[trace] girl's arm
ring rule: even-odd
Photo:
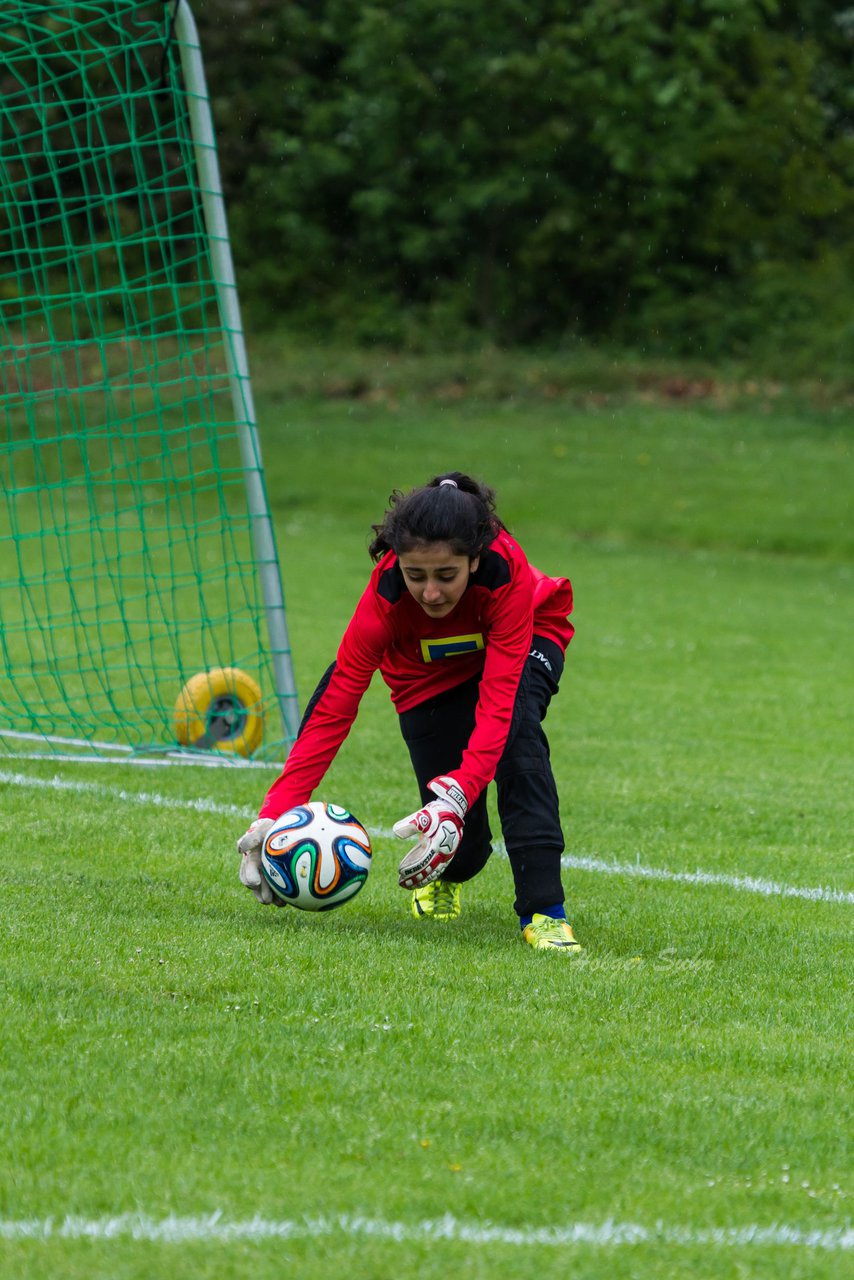
[[[459,767],[452,771],[470,806],[494,777],[509,734],[517,691],[523,668],[531,648],[533,632],[533,585],[528,566],[517,562],[510,582],[495,593],[485,649],[485,664],[480,686],[474,728]]]
[[[270,789],[260,809],[259,818],[276,818],[294,806],[307,802],[327,772],[354,722],[361,699],[379,665],[389,638],[387,624],[378,611],[373,588],[369,585],[362,597],[340,644],[336,658],[313,698],[284,766],[283,772]]]

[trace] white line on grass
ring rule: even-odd
[[[234,769],[276,769],[277,765],[273,762],[250,760],[223,754],[190,756],[176,751],[158,757],[133,755],[110,758],[69,753],[23,752],[15,751],[15,761],[29,761],[103,766],[108,765],[135,766],[152,769],[161,767]],[[9,736],[5,731],[1,731],[0,736]],[[34,735],[41,741],[42,735]]]
[[[644,865],[640,863],[622,863],[594,858],[567,855],[561,859],[562,865],[568,868],[614,875],[634,876],[641,878],[698,885],[721,886],[768,896],[776,896],[854,904],[854,892],[840,890],[825,886],[813,887],[796,886],[755,877],[742,877],[697,870],[693,872],[680,872]]]
[[[772,897],[784,897],[854,905],[854,892],[837,889],[827,886],[798,886],[756,877],[743,877],[704,871],[683,872],[650,866],[639,862],[625,863],[589,857],[566,855],[561,859],[563,867],[602,874],[629,876],[645,879],[702,886],[719,886]],[[205,799],[182,799],[165,796],[155,792],[133,792],[100,784],[62,778],[42,778],[0,770],[0,784],[43,790],[47,789],[93,795],[119,803],[138,804],[168,809],[210,813],[249,820],[255,815],[249,808]],[[376,837],[392,839],[394,833],[389,829],[372,829],[371,834]],[[496,842],[496,848],[503,849],[502,842]]]
[[[779,1224],[713,1228],[673,1227],[659,1221],[652,1226],[608,1220],[601,1223],[577,1222],[558,1227],[522,1228],[459,1221],[451,1215],[411,1224],[353,1215],[324,1216],[278,1221],[258,1217],[233,1221],[218,1212],[196,1217],[169,1216],[159,1220],[137,1212],[93,1219],[70,1215],[60,1219],[0,1220],[0,1238],[7,1240],[99,1239],[112,1240],[124,1238],[162,1243],[261,1241],[272,1239],[315,1238],[329,1236],[367,1237],[401,1243],[448,1241],[474,1245],[547,1246],[588,1245],[598,1247],[633,1246],[647,1244],[736,1248],[755,1246],[801,1247],[809,1250],[842,1251],[854,1248],[854,1229],[847,1226],[807,1229]]]
[[[166,809],[186,810],[247,819],[255,816],[247,807],[221,803],[205,799],[184,799],[169,797],[153,792],[135,792],[96,783],[67,779],[57,776],[50,778],[32,777],[28,775],[0,770],[0,784],[28,788],[41,791],[47,789],[95,796],[118,803],[129,803]]]

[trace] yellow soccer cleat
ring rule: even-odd
[[[522,935],[525,942],[536,949],[550,949],[561,950],[568,955],[580,955],[584,949],[575,938],[571,927],[565,919],[555,919],[546,915],[535,913],[530,924],[524,928]]]
[[[412,891],[411,911],[417,919],[427,918],[439,921],[446,921],[458,918],[461,911],[460,898],[462,885],[442,879],[437,879]]]

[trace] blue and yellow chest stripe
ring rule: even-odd
[[[444,637],[437,639],[422,638],[420,642],[423,661],[428,662],[476,652],[484,649],[484,639],[481,633]]]

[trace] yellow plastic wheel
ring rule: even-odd
[[[238,668],[226,667],[198,673],[185,684],[175,705],[174,726],[179,744],[202,750],[215,750],[249,757],[257,750],[263,738],[263,715],[260,687],[252,677]]]

